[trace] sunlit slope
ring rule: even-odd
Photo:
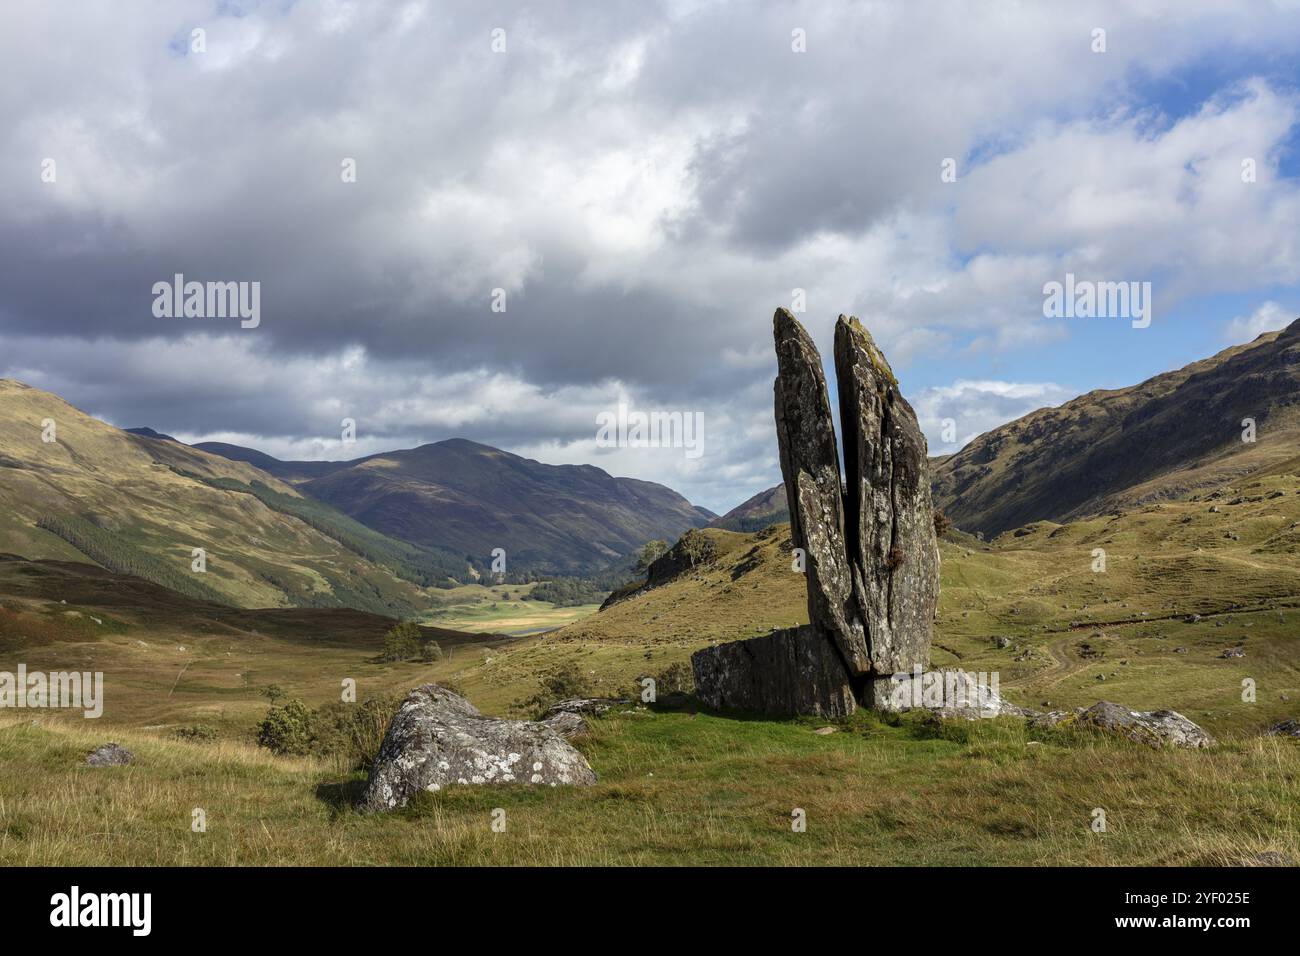
[[[1007,696],[1029,706],[1078,706],[1109,698],[1136,707],[1172,707],[1220,733],[1246,733],[1300,711],[1300,478],[1286,473],[1226,486],[1192,500],[1168,502],[1064,525],[1041,521],[984,543],[962,533],[942,540],[942,590],[932,663],[998,673]],[[803,576],[792,570],[788,524],[750,535],[708,529],[717,554],[667,583],[617,603],[548,637],[549,643],[571,642],[598,648],[639,648],[685,659],[693,647],[751,636],[807,620]],[[1255,681],[1256,702],[1243,702],[1243,679]],[[1245,656],[1223,656],[1240,645]]]
[[[209,481],[258,482],[282,495],[299,497],[293,488],[245,463],[231,461],[176,443],[129,434],[87,415],[52,394],[9,380],[0,381],[0,550],[35,558],[93,559],[106,564],[105,548],[139,562],[152,561],[237,606],[348,606],[397,615],[426,604],[421,589],[355,553],[300,520],[269,508],[254,495],[215,488]],[[36,525],[52,519],[81,529],[98,542],[91,555]],[[193,548],[206,549],[207,571],[198,575],[191,570]]]

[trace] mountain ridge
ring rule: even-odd
[[[934,468],[934,503],[963,529],[992,535],[1039,520],[1066,521],[1111,510],[1187,496],[1231,480],[1286,467],[1300,455],[1300,319],[1287,327],[1121,389],[1093,390],[1059,406],[1037,410],[980,435]],[[1254,432],[1247,442],[1247,422],[1253,422]]]
[[[593,464],[550,465],[469,439],[457,437],[405,449],[381,452],[346,461],[284,461],[249,447],[216,442],[195,443],[194,448],[259,468],[309,497],[324,502],[376,531],[417,545],[454,551],[485,567],[491,565],[495,548],[506,551],[507,571],[590,575],[652,539],[673,539],[693,527],[700,527],[717,517],[666,486],[641,479],[613,476]]]
[[[35,559],[72,560],[96,564],[239,607],[352,607],[390,616],[403,616],[430,604],[421,588],[327,533],[330,523],[318,507],[315,523],[304,520],[310,505],[295,488],[262,471],[179,443],[127,432],[86,414],[57,395],[11,380],[0,381],[0,550]],[[204,571],[194,570],[195,548],[203,550]],[[392,549],[409,548],[392,541]]]

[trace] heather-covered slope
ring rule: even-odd
[[[1092,391],[1057,408],[1041,409],[982,435],[934,469],[934,503],[962,529],[992,535],[1037,520],[1064,521],[1113,509],[1180,497],[1233,480],[1296,468],[1300,454],[1300,319],[1287,328],[1125,389]],[[1243,442],[1243,419],[1256,422],[1256,441]]]

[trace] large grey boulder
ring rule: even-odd
[[[1158,749],[1166,746],[1199,749],[1215,746],[1214,738],[1192,721],[1177,712],[1166,710],[1146,712],[1134,711],[1109,701],[1100,701],[1087,709],[1077,709],[1073,712],[1054,712],[1037,716],[1033,722],[1038,726],[1073,724],[1097,728]]]
[[[851,681],[835,646],[823,632],[806,624],[797,628],[781,629],[760,637],[717,645],[694,652],[692,662],[697,696],[706,707],[715,710],[732,710],[774,716],[806,714],[830,717],[846,716],[854,712],[856,704]]]
[[[939,555],[932,510],[927,444],[912,408],[901,394],[889,364],[859,320],[840,315],[835,330],[834,353],[843,435],[845,471],[845,542],[873,669],[878,674],[908,673],[916,666],[927,668],[939,591]]]
[[[447,786],[516,783],[553,786],[591,784],[597,779],[584,757],[555,730],[537,722],[487,718],[463,697],[430,683],[412,690],[390,722],[361,802],[364,810],[376,811],[405,806],[420,790],[437,791]]]
[[[775,384],[775,416],[780,460],[789,505],[793,546],[804,550],[810,623],[835,642],[850,673],[866,674],[873,666],[854,588],[853,573],[844,542],[843,498],[836,438],[820,355],[808,334],[790,312],[779,308],[774,315],[774,336],[779,372]]]

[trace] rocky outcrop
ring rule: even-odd
[[[419,791],[437,791],[447,786],[516,783],[554,786],[592,784],[597,779],[584,757],[554,729],[538,722],[486,718],[465,698],[430,683],[412,690],[390,722],[361,802],[364,810],[376,811],[405,806]]]
[[[804,549],[810,623],[834,640],[851,674],[869,673],[872,663],[855,593],[853,574],[844,542],[843,496],[836,439],[820,355],[808,334],[788,310],[778,309],[774,318],[774,336],[779,372],[775,384],[775,418],[781,466],[789,504],[793,547]]]
[[[810,714],[835,715],[851,712],[858,702],[880,707],[889,675],[927,666],[938,591],[938,551],[931,506],[926,441],[885,359],[858,320],[841,316],[836,331],[835,353],[848,482],[841,484],[838,449],[821,357],[808,334],[790,312],[779,308],[774,317],[774,339],[778,363],[774,407],[779,453],[789,510],[793,546],[803,551],[810,625],[697,652],[692,659],[698,696],[708,706],[776,715]]]
[[[644,582],[628,584],[612,592],[600,606],[602,611],[616,604],[639,596],[653,589],[664,586],[702,566],[710,564],[717,556],[717,549],[712,537],[698,529],[688,531],[664,553],[652,562],[647,569],[647,576]]]
[[[927,446],[913,410],[900,393],[895,376],[870,335],[857,319],[840,316],[836,326],[834,352],[844,444],[845,478],[845,541],[874,672],[881,674],[900,673],[927,666],[939,590],[939,556],[931,502]]]
[[[706,707],[715,710],[731,710],[774,716],[809,714],[831,717],[845,716],[854,712],[856,703],[850,679],[836,648],[823,632],[812,626],[776,630],[765,636],[713,646],[696,652],[692,657],[697,696]]]
[[[1091,707],[1070,712],[1058,711],[1036,716],[1033,722],[1035,726],[1075,725],[1091,727],[1121,736],[1158,749],[1166,746],[1199,749],[1215,746],[1215,739],[1189,719],[1174,711],[1166,710],[1148,712],[1134,711],[1109,701],[1101,701]]]

